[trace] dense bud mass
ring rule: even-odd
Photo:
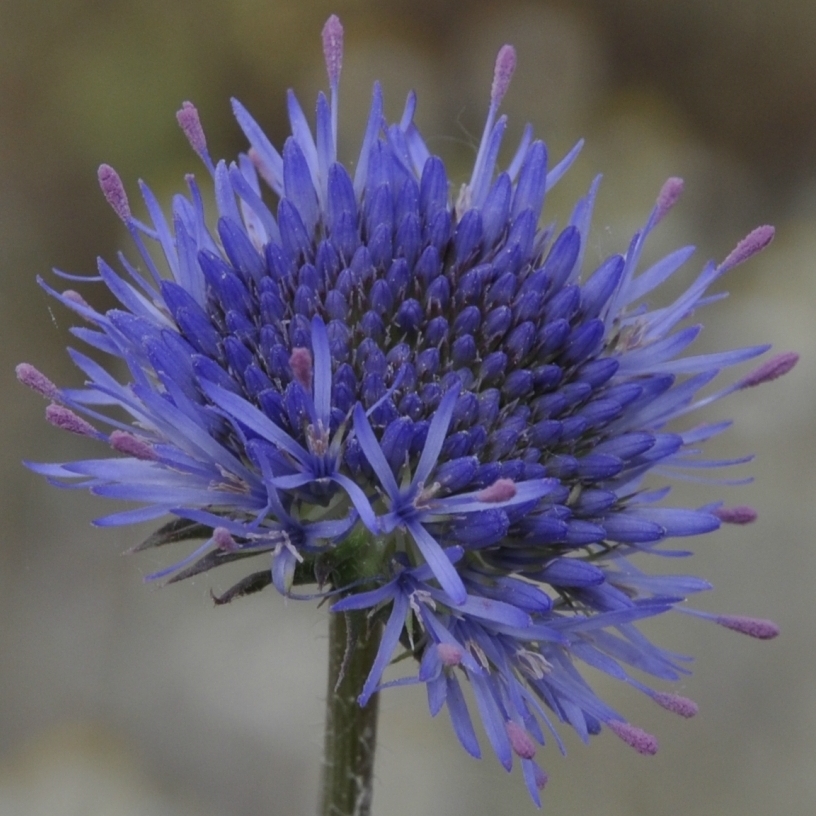
[[[385,622],[380,649],[359,698],[362,705],[383,686],[383,672],[401,645],[420,661],[415,681],[426,684],[433,715],[446,705],[460,743],[475,757],[481,752],[460,682],[469,681],[490,746],[506,769],[517,756],[534,802],[548,779],[534,759],[547,731],[560,747],[555,722],[567,724],[585,740],[605,725],[640,753],[654,753],[658,743],[597,696],[578,670],[582,663],[642,690],[664,708],[686,717],[697,711],[692,701],[642,685],[628,671],[672,682],[688,672],[676,656],[653,644],[636,628],[638,621],[674,610],[709,584],[689,575],[647,574],[631,558],[661,552],[666,539],[711,533],[724,521],[743,525],[756,517],[751,508],[685,508],[667,505],[665,481],[677,469],[734,464],[699,459],[700,446],[728,423],[686,425],[686,414],[724,395],[776,378],[794,366],[795,355],[783,355],[713,395],[697,396],[722,370],[765,353],[766,346],[681,357],[701,330],[686,319],[708,301],[717,278],[771,241],[769,226],[753,231],[722,264],[709,263],[672,304],[652,309],[645,299],[690,258],[691,248],[675,251],[643,271],[639,264],[644,242],[678,200],[683,182],[670,178],[630,245],[591,269],[585,257],[597,180],[561,228],[539,226],[546,194],[575,160],[581,144],[556,164],[528,129],[507,169],[496,166],[507,120],[495,117],[516,65],[515,50],[505,45],[497,58],[485,131],[469,182],[457,194],[441,159],[431,154],[413,121],[416,99],[412,93],[397,125],[384,122],[381,89],[376,85],[362,147],[347,167],[337,160],[338,85],[342,66],[343,29],[333,16],[322,33],[331,93],[318,96],[314,135],[294,94],[287,97],[292,133],[279,153],[240,102],[232,106],[251,147],[233,163],[211,161],[197,110],[185,101],[177,121],[212,177],[218,219],[209,219],[197,181],[188,175],[189,195],[174,197],[170,219],[145,185],[141,185],[148,221],[134,219],[121,179],[110,166],[99,168],[102,191],[133,237],[140,260],[121,275],[101,261],[98,274],[119,305],[100,313],[81,297],[42,286],[84,322],[75,332],[95,353],[70,352],[88,380],[81,389],[60,389],[27,363],[18,367],[19,380],[53,401],[45,414],[53,425],[106,442],[106,458],[30,466],[52,480],[139,505],[98,520],[106,526],[173,517],[137,550],[197,538],[205,543],[178,563],[149,577],[179,580],[223,564],[263,556],[256,570],[215,600],[222,603],[273,584],[284,595],[306,582],[334,592],[333,613],[366,608]],[[770,622],[698,614],[759,639],[777,634]],[[97,351],[120,359],[130,372],[122,383],[97,361]]]

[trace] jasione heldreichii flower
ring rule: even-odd
[[[294,94],[287,96],[292,133],[279,153],[239,101],[232,108],[251,147],[234,162],[212,161],[195,106],[184,102],[177,121],[212,178],[218,217],[211,229],[197,180],[187,176],[188,194],[174,197],[169,219],[147,186],[140,184],[149,223],[133,216],[119,175],[105,164],[98,170],[101,190],[134,239],[139,264],[120,256],[121,274],[100,259],[98,278],[120,304],[102,314],[76,291],[45,290],[83,320],[73,335],[130,372],[122,383],[90,355],[69,350],[87,380],[83,388],[62,389],[28,363],[18,366],[18,379],[51,400],[45,415],[52,425],[92,438],[103,449],[101,458],[29,466],[55,483],[140,505],[98,520],[103,527],[173,517],[137,550],[198,537],[206,542],[180,561],[148,577],[176,581],[228,563],[251,558],[254,570],[215,601],[224,602],[268,586],[294,598],[293,585],[313,583],[332,600],[331,614],[364,609],[385,622],[379,651],[360,695],[361,705],[384,686],[384,669],[404,649],[418,660],[418,672],[395,682],[425,683],[432,716],[445,707],[464,750],[477,757],[482,753],[461,684],[469,683],[487,740],[505,769],[519,756],[529,794],[537,804],[547,776],[536,762],[537,747],[550,738],[563,751],[556,724],[570,725],[584,741],[606,727],[641,753],[654,753],[657,741],[596,695],[579,670],[583,664],[612,676],[682,717],[696,713],[693,701],[644,684],[629,672],[674,682],[687,673],[685,659],[654,645],[636,627],[645,618],[680,611],[762,639],[778,634],[771,621],[701,613],[685,606],[688,595],[710,588],[700,577],[642,572],[649,555],[686,554],[664,549],[668,539],[710,533],[722,523],[754,520],[754,510],[715,503],[696,509],[668,506],[666,480],[677,470],[741,463],[700,460],[700,446],[730,423],[689,425],[689,414],[721,397],[775,378],[794,366],[796,354],[779,354],[736,382],[699,396],[721,370],[763,354],[765,346],[681,357],[702,329],[687,319],[720,296],[711,285],[772,240],[772,227],[758,227],[721,263],[710,262],[673,304],[651,309],[645,298],[688,261],[694,248],[685,246],[642,271],[641,249],[682,192],[680,179],[666,181],[649,216],[624,251],[589,269],[585,257],[597,179],[563,227],[540,226],[545,197],[577,157],[581,143],[554,165],[528,126],[507,169],[496,168],[507,119],[497,113],[515,67],[515,51],[505,45],[498,54],[484,131],[470,179],[457,189],[412,122],[417,98],[410,94],[398,124],[384,121],[381,88],[376,84],[362,146],[348,170],[337,158],[338,90],[343,52],[342,26],[333,16],[322,31],[330,94],[318,96],[314,135]]]

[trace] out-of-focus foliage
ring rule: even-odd
[[[757,594],[749,612],[777,619],[784,635],[764,650],[706,629],[667,632],[666,639],[699,657],[686,691],[701,703],[701,715],[691,724],[649,713],[641,724],[664,737],[660,755],[648,761],[599,743],[590,755],[575,744],[545,798],[548,812],[710,814],[812,813],[816,799],[812,778],[816,708],[812,670],[813,623],[808,601],[816,573],[812,536],[816,501],[812,449],[816,282],[816,5],[804,0],[473,2],[466,0],[172,0],[2,0],[0,14],[0,371],[4,422],[0,428],[0,513],[4,521],[0,559],[0,812],[24,815],[56,812],[44,797],[54,784],[74,797],[65,813],[253,814],[311,812],[316,795],[321,743],[325,615],[273,600],[212,610],[206,582],[156,591],[137,579],[154,564],[116,559],[140,534],[123,532],[118,542],[87,527],[101,505],[45,488],[18,461],[76,456],[82,443],[42,427],[40,402],[13,382],[13,364],[25,358],[65,384],[78,373],[64,370],[69,316],[53,308],[34,281],[52,266],[85,274],[127,242],[95,183],[97,165],[114,164],[131,190],[142,176],[165,201],[199,166],[173,116],[184,99],[196,102],[214,156],[232,156],[245,145],[230,113],[229,96],[238,96],[279,144],[285,135],[285,89],[292,85],[306,101],[325,83],[318,34],[328,13],[338,12],[346,28],[346,55],[341,90],[341,155],[356,152],[374,78],[382,79],[389,117],[397,116],[411,82],[419,93],[421,130],[454,174],[471,166],[487,105],[493,58],[504,41],[517,47],[519,66],[503,108],[510,118],[508,146],[529,119],[559,158],[580,135],[588,139],[584,154],[553,195],[548,212],[558,219],[601,167],[606,171],[589,251],[599,257],[622,249],[668,175],[684,176],[687,194],[656,237],[654,255],[693,237],[702,257],[723,256],[753,225],[775,222],[779,237],[763,257],[727,282],[733,297],[708,340],[711,348],[733,347],[762,337],[804,353],[781,404],[772,390],[739,409],[728,447],[754,451],[756,485],[734,490],[733,501],[757,506],[761,519],[738,541],[721,531],[700,558],[700,569],[718,588],[710,608],[733,609],[739,596]],[[423,701],[407,690],[391,697],[383,714],[375,803],[382,814],[526,812],[522,786],[494,785],[499,770],[458,757],[445,726],[415,715]],[[705,504],[705,488],[691,486],[690,495]]]

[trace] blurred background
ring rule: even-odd
[[[587,261],[624,250],[667,176],[684,176],[687,194],[651,240],[650,258],[692,241],[699,252],[684,271],[686,283],[708,257],[722,258],[755,225],[773,222],[779,231],[770,249],[724,281],[732,297],[707,309],[703,347],[717,349],[767,341],[803,353],[799,367],[782,382],[733,397],[705,418],[734,416],[736,425],[714,449],[722,455],[755,452],[755,483],[742,489],[681,485],[677,500],[701,505],[717,496],[758,507],[760,520],[748,529],[725,529],[696,543],[697,555],[681,566],[712,581],[716,588],[699,602],[706,609],[774,618],[784,634],[764,644],[686,618],[652,622],[647,631],[664,645],[696,656],[695,674],[678,689],[701,704],[698,718],[684,722],[601,679],[602,692],[662,741],[657,757],[640,758],[607,732],[587,747],[567,735],[568,758],[548,747],[540,756],[552,779],[545,793],[545,812],[635,816],[740,816],[816,813],[816,664],[812,599],[816,577],[814,460],[816,295],[816,4],[807,0],[557,1],[401,0],[0,0],[0,376],[4,421],[0,427],[0,519],[0,815],[5,816],[298,816],[315,812],[319,776],[325,675],[326,616],[311,603],[284,602],[272,591],[216,609],[208,592],[227,589],[233,576],[216,574],[164,589],[143,585],[141,577],[167,561],[160,556],[116,557],[141,539],[146,530],[97,530],[88,523],[112,508],[86,495],[55,490],[21,467],[20,459],[55,460],[92,455],[92,445],[50,428],[42,419],[43,402],[14,382],[14,364],[28,360],[63,385],[80,382],[64,351],[72,318],[35,285],[54,266],[73,273],[93,273],[97,254],[112,262],[127,236],[99,193],[95,170],[102,161],[115,165],[135,200],[137,178],[144,178],[164,202],[183,185],[183,174],[203,170],[176,126],[175,112],[186,98],[198,105],[214,157],[233,157],[245,144],[230,115],[229,96],[239,96],[279,146],[286,136],[285,89],[293,86],[307,111],[325,85],[319,30],[330,12],[340,13],[347,35],[341,94],[341,156],[356,157],[374,78],[383,80],[389,117],[398,117],[408,89],[419,93],[418,122],[432,150],[446,159],[453,179],[466,181],[486,114],[495,53],[505,41],[517,47],[518,69],[502,109],[509,115],[508,154],[529,120],[557,159],[582,135],[588,142],[579,161],[550,197],[548,214],[562,223],[595,174],[605,172]],[[394,689],[383,698],[374,810],[380,815],[533,813],[518,772],[509,780],[492,756],[472,761],[456,744],[445,714],[431,721],[421,689]]]

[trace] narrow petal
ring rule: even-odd
[[[379,443],[375,436],[362,405],[358,403],[355,408],[353,417],[354,425],[354,431],[366,458],[378,477],[387,495],[394,501],[398,498],[400,492],[390,467]]]
[[[463,694],[455,675],[447,675],[446,680],[447,690],[446,699],[448,710],[453,728],[460,743],[469,754],[477,759],[481,757],[481,752]]]
[[[461,578],[440,545],[420,524],[415,522],[407,525],[413,538],[442,588],[450,597],[455,606],[461,606],[467,600],[467,593]]]
[[[459,388],[452,388],[445,393],[431,421],[424,447],[412,481],[412,487],[425,484],[431,473],[439,456],[447,434],[459,392]]]
[[[358,701],[361,706],[365,706],[379,684],[384,671],[390,661],[394,650],[399,642],[399,637],[405,623],[405,619],[409,606],[407,596],[399,592],[394,598],[392,610],[381,637],[380,644],[369,674],[365,682]]]

